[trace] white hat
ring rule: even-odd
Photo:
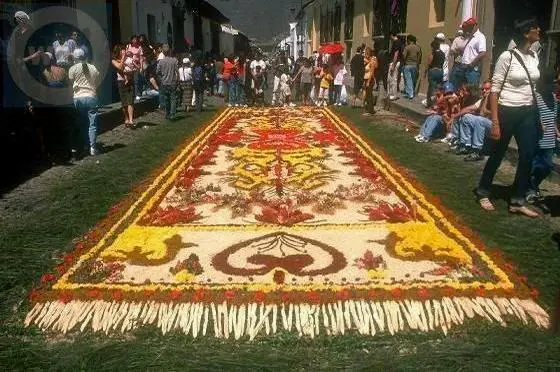
[[[437,34],[435,38],[439,40],[445,41],[445,34],[440,32],[440,33]]]
[[[74,50],[72,54],[75,60],[81,60],[85,59],[85,53],[82,48],[78,48]]]
[[[17,21],[20,24],[29,22],[30,18],[28,14],[22,11],[17,11],[14,15],[14,17]]]
[[[182,60],[183,64],[187,64],[190,63],[190,59],[189,58],[185,58]]]

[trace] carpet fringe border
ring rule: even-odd
[[[65,333],[78,330],[82,332],[87,329],[108,334],[128,332],[143,326],[153,325],[161,329],[163,334],[173,331],[180,331],[195,338],[210,335],[221,338],[238,340],[247,336],[251,341],[259,334],[274,334],[282,330],[313,338],[323,333],[330,336],[343,335],[350,331],[355,331],[364,336],[387,332],[392,335],[405,330],[427,332],[440,330],[446,335],[453,326],[463,324],[466,319],[483,318],[490,322],[506,326],[506,319],[515,318],[527,325],[531,319],[538,327],[549,328],[549,316],[537,303],[530,299],[494,297],[490,298],[445,297],[441,299],[386,301],[349,300],[325,304],[275,304],[253,303],[238,305],[207,303],[162,303],[153,301],[137,302],[96,300],[92,301],[71,301],[66,303],[55,301],[35,304],[26,316],[25,327],[36,326],[45,331],[50,330]]]

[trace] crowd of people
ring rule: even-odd
[[[464,156],[464,161],[483,161],[488,154],[488,159],[475,192],[481,208],[489,212],[496,209],[491,197],[492,182],[510,144],[512,136],[516,139],[518,155],[517,169],[510,200],[509,212],[536,218],[541,214],[527,204],[532,204],[546,210],[540,191],[540,185],[553,169],[553,157],[556,146],[558,115],[557,93],[558,70],[546,70],[540,66],[538,54],[534,49],[534,44],[540,41],[540,28],[534,20],[516,23],[517,34],[513,36],[514,46],[500,55],[495,65],[492,78],[479,86],[480,64],[485,55],[485,40],[476,26],[476,20],[472,19],[462,26],[467,38],[463,45],[461,62],[455,61],[448,80],[443,81],[445,72],[440,68],[437,74],[429,72],[433,77],[428,93],[429,115],[414,140],[423,143],[440,138],[458,155]],[[433,60],[440,66],[443,53],[434,41],[432,45]],[[457,51],[460,44],[454,42],[451,49]]]

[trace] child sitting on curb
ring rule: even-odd
[[[427,112],[431,114],[425,121],[420,130],[420,134],[415,137],[416,142],[425,143],[430,141],[431,139],[443,136],[448,131],[451,129],[452,121],[453,116],[460,111],[460,103],[458,97],[455,93],[455,88],[449,81],[443,84],[441,93],[437,91],[435,101],[432,109]]]

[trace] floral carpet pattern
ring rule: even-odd
[[[251,338],[284,330],[314,337],[322,333],[335,336],[353,330],[363,334],[394,333],[407,329],[445,332],[471,318],[503,324],[511,317],[547,328],[549,317],[533,300],[531,291],[498,254],[490,255],[479,240],[460,225],[400,170],[329,109],[302,108],[298,109],[228,109],[206,127],[129,200],[114,208],[108,218],[76,244],[76,251],[63,259],[55,273],[45,274],[30,296],[33,305],[25,324],[62,332],[91,329],[104,332],[127,331],[146,325],[156,325],[165,333],[176,329],[196,336],[210,334],[219,337]]]

